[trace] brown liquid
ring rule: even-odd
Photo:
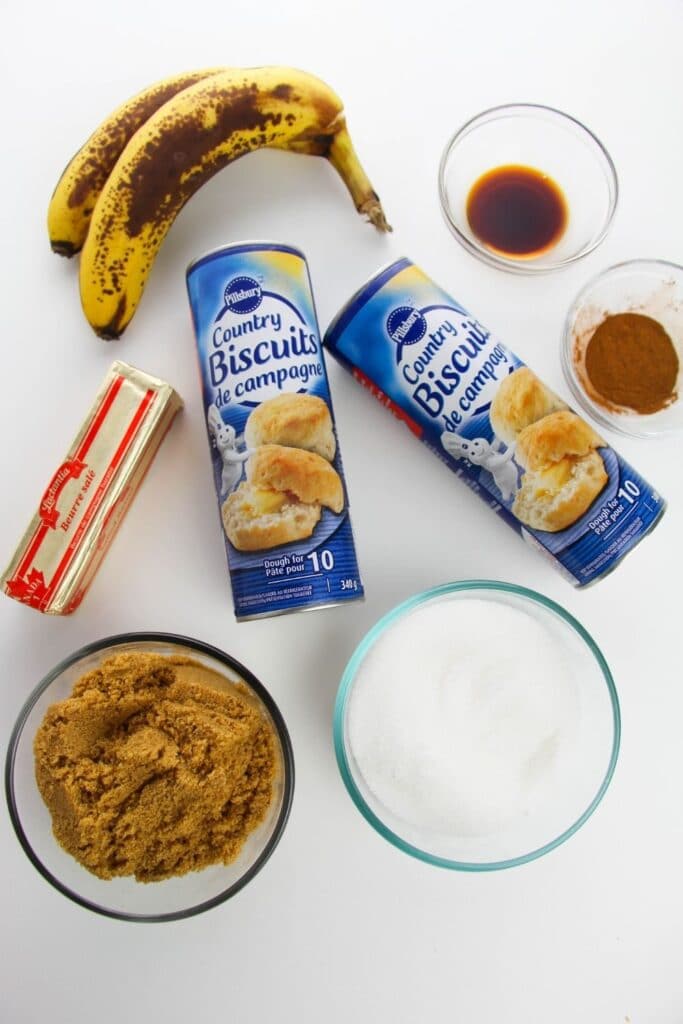
[[[481,242],[503,254],[516,257],[529,257],[538,255],[553,246],[563,234],[567,224],[568,212],[565,197],[557,184],[540,170],[520,165],[506,165],[488,171],[475,182],[468,195],[466,205],[467,218],[472,231]]]

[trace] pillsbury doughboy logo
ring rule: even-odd
[[[415,344],[423,338],[427,330],[427,322],[420,310],[411,306],[401,306],[392,310],[386,321],[386,329],[390,338],[400,346]]]
[[[250,313],[258,308],[262,300],[262,289],[258,281],[253,278],[245,276],[240,276],[232,279],[227,286],[224,293],[225,308],[235,313],[244,314]]]

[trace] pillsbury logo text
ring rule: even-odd
[[[252,312],[262,303],[262,290],[259,282],[250,277],[241,276],[232,279],[225,289],[224,296],[225,307],[234,313],[245,314]]]
[[[399,345],[411,345],[420,341],[425,335],[427,328],[427,323],[421,311],[411,306],[401,306],[394,309],[389,315],[386,322],[386,329],[390,338]]]

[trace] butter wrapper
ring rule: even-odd
[[[170,385],[122,362],[116,361],[111,367],[71,447],[46,488],[31,522],[0,582],[7,595],[45,614],[71,614],[81,602],[157,450],[175,415],[183,405],[182,400]]]

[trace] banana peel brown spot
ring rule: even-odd
[[[69,208],[77,208],[87,201],[91,195],[96,195],[106,182],[109,171],[114,165],[125,144],[123,140],[114,140],[107,145],[99,148],[96,159],[90,158],[80,172],[67,198],[67,204]]]
[[[107,325],[95,328],[96,334],[104,340],[115,340],[119,338],[125,328],[126,324],[125,316],[127,301],[125,295],[122,295],[117,305],[114,315]]]
[[[330,150],[334,137],[334,133],[319,133],[307,138],[307,144],[310,146],[311,152],[321,156],[327,156]]]
[[[163,131],[146,145],[131,173],[129,181],[130,197],[125,226],[127,234],[132,238],[138,236],[147,225],[166,223],[213,173],[234,159],[235,151],[216,155],[212,160],[207,160],[207,155],[225,146],[227,140],[241,131],[265,131],[281,122],[283,114],[264,112],[262,99],[256,86],[237,87],[228,94],[218,95],[215,123],[206,128],[197,112],[179,117],[175,125]]]
[[[147,91],[131,104],[124,114],[101,134],[95,132],[96,140],[91,138],[84,148],[91,147],[93,151],[88,154],[84,167],[80,170],[67,199],[67,205],[71,208],[78,207],[87,200],[89,195],[98,193],[104,185],[111,170],[131,137],[161,106],[184,89],[205,77],[205,73],[197,72],[179,78],[171,82],[167,82]]]
[[[345,125],[344,112],[324,95],[316,95],[313,99],[313,103],[314,109],[319,113],[319,124],[326,127],[327,131],[331,133],[336,133],[340,126]]]
[[[293,86],[289,83],[281,83],[274,87],[272,91],[273,96],[278,99],[284,100],[285,102],[289,102],[292,98]]]
[[[76,254],[77,249],[72,242],[53,240],[51,243],[51,248],[54,253],[67,258],[71,258]]]

